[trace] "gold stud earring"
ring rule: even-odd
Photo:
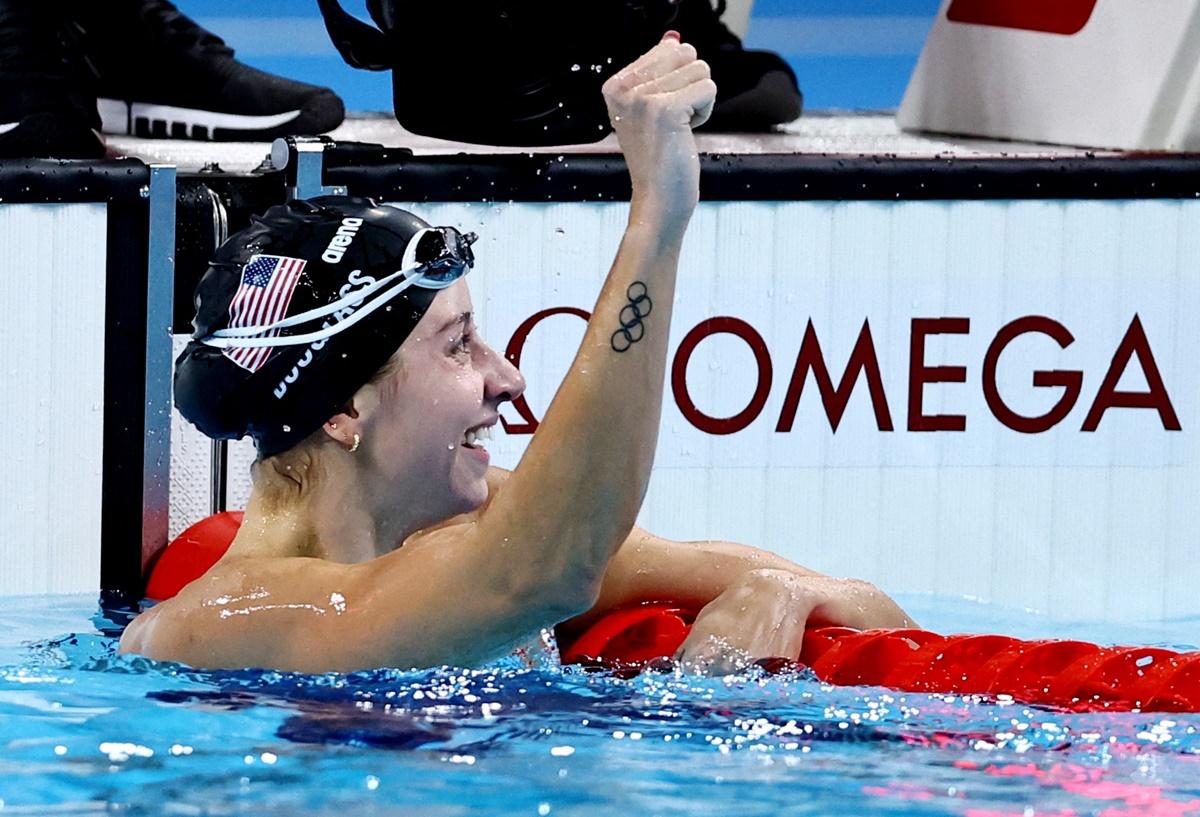
[[[361,436],[357,433],[353,433],[353,443],[348,450],[349,453],[355,453],[358,449],[360,445],[361,441]]]

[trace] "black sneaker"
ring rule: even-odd
[[[86,57],[95,77],[95,89],[105,132],[156,138],[184,138],[229,141],[261,141],[289,135],[315,135],[335,128],[344,120],[344,104],[331,90],[272,75],[239,62],[224,41],[196,24],[165,0],[72,0],[73,20],[81,31]]]
[[[99,131],[100,125],[95,98],[88,95],[78,66],[70,60],[63,32],[43,1],[36,0],[0,0],[0,158],[102,158],[105,150]]]
[[[684,40],[695,45],[700,57],[709,63],[718,93],[712,116],[703,128],[721,131],[760,131],[797,119],[802,113],[802,95],[794,72],[784,60],[772,52],[744,49],[740,40],[719,20],[725,9],[725,0],[718,0],[715,9],[708,0],[681,0],[679,13],[674,25]]]

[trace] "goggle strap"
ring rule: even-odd
[[[373,283],[358,289],[328,304],[287,317],[268,325],[263,325],[221,329],[212,333],[210,337],[219,338],[250,338],[272,330],[282,329],[316,320],[333,314],[341,309],[358,303],[392,283],[396,279],[419,269],[420,264],[390,274]]]
[[[323,340],[333,336],[349,328],[386,304],[418,280],[416,277],[403,280],[390,290],[384,293],[346,318],[316,331],[297,335],[243,338],[237,337],[218,337],[212,336],[199,340],[204,344],[218,349],[244,348],[280,347],[302,345]]]

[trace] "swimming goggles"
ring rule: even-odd
[[[422,228],[407,244],[400,269],[325,305],[264,325],[220,329],[199,341],[206,345],[221,349],[275,347],[301,345],[323,340],[346,330],[386,304],[411,286],[434,290],[446,289],[473,267],[475,261],[471,245],[478,239],[475,233],[461,233],[453,227]],[[282,336],[259,337],[264,334],[330,317],[343,312],[343,317],[312,332]]]

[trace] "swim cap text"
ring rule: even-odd
[[[301,373],[314,359],[314,353],[324,347],[329,341],[328,337],[314,342],[306,349],[304,354],[273,390],[273,395],[280,400],[286,395],[289,385],[297,381]],[[365,287],[377,282],[371,275],[362,275],[360,270],[354,270],[349,275],[345,284],[339,288],[338,299],[348,296],[355,287]],[[333,313],[330,320],[323,321],[321,328],[326,329],[350,316],[362,304],[360,300]],[[360,222],[362,219],[353,219]]]
[[[323,261],[333,264],[340,262],[363,222],[363,218],[348,217],[343,220],[336,233],[323,253],[321,257]]]

